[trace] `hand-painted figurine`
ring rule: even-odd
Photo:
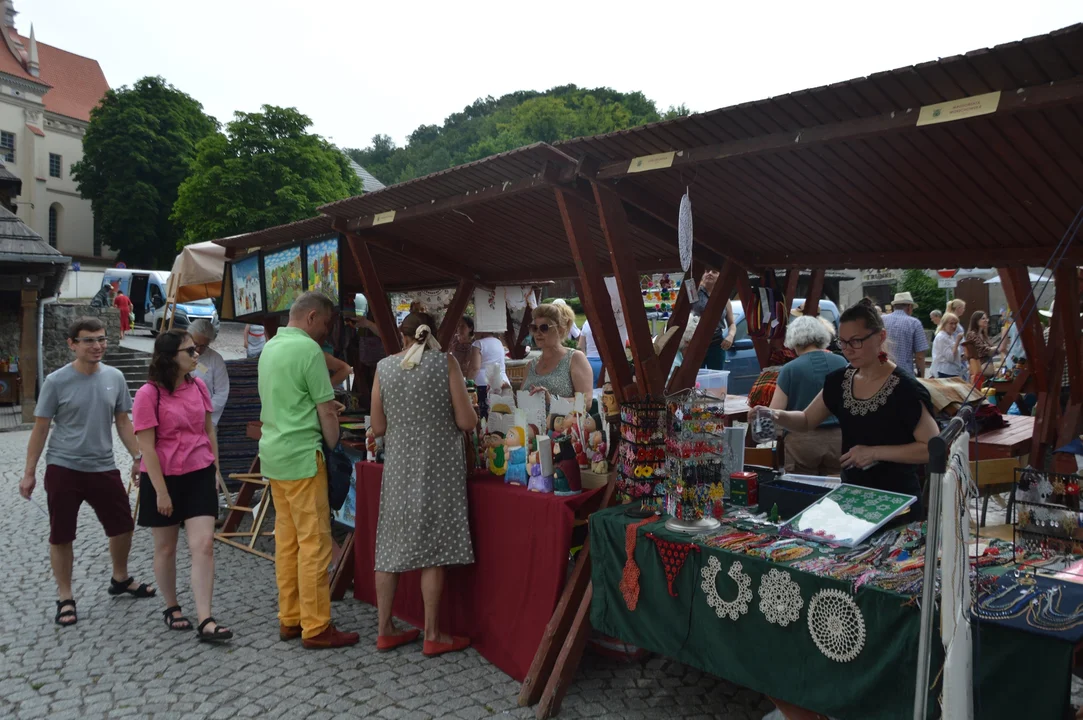
[[[522,427],[511,427],[508,432],[505,442],[507,450],[507,470],[505,476],[505,482],[524,486],[528,485],[527,464],[527,451],[525,445],[525,434]]]
[[[503,435],[497,431],[489,435],[487,441],[488,449],[488,466],[491,473],[497,476],[504,476],[507,470],[507,465]]]
[[[598,474],[603,474],[608,473],[609,469],[606,455],[607,447],[601,431],[596,431],[591,433],[589,440],[591,471]]]

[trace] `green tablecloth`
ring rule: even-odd
[[[635,612],[629,612],[619,587],[625,561],[625,527],[634,520],[624,516],[624,508],[618,507],[595,513],[590,520],[593,593],[591,622],[598,631],[693,666],[737,684],[842,720],[874,718],[911,718],[921,610],[902,596],[866,586],[854,597],[865,621],[866,641],[856,660],[842,664],[824,656],[812,641],[807,622],[807,608],[814,593],[830,586],[849,592],[849,584],[790,569],[805,602],[799,620],[784,627],[768,623],[758,608],[760,577],[772,567],[784,567],[754,557],[703,547],[699,553],[690,553],[673,586],[678,597],[668,595],[664,570],[653,542],[643,537],[647,531],[669,540],[688,542],[688,536],[666,531],[662,521],[639,528],[635,559],[641,571],[639,604]],[[975,640],[975,718],[1061,718],[1068,706],[1071,681],[1072,644],[984,623]],[[701,571],[713,553],[723,566],[716,580],[720,596],[730,601],[736,593],[736,586],[725,573],[738,558],[752,581],[753,598],[747,614],[734,621],[718,618],[700,588]],[[932,666],[934,678],[941,665],[942,654],[937,632]]]

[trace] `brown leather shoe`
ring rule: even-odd
[[[285,625],[280,623],[280,630],[279,632],[280,640],[287,641],[299,638],[302,636],[302,627],[299,625],[293,626]]]
[[[315,649],[338,648],[350,646],[359,643],[359,634],[354,632],[344,632],[337,630],[332,623],[323,630],[319,635],[309,638],[303,640],[304,647],[308,649]]]

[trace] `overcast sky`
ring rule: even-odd
[[[375,133],[389,133],[399,145],[420,124],[436,124],[478,98],[523,89],[541,90],[564,84],[643,92],[661,108],[682,103],[699,112],[935,59],[1048,32],[1083,20],[1083,5],[1077,0],[954,1],[893,3],[863,2],[596,1],[502,2],[435,2],[336,0],[15,0],[18,30],[27,35],[33,22],[38,41],[99,60],[112,88],[158,74],[200,101],[209,113],[224,123],[235,110],[256,111],[262,103],[296,107],[314,120],[314,130],[343,147],[366,147]]]

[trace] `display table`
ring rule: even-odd
[[[971,440],[969,454],[970,460],[1008,459],[1027,455],[1030,451],[1036,418],[1031,416],[1021,416],[1013,415],[1004,417],[1009,426],[988,432],[981,433]]]
[[[533,493],[487,473],[477,473],[468,480],[467,491],[475,564],[449,568],[441,611],[441,630],[470,637],[473,645],[484,658],[519,682],[524,679],[563,589],[569,567],[569,554],[576,512],[600,500],[599,490],[589,490],[572,497]],[[382,468],[379,464],[357,463],[354,598],[375,606],[374,562]],[[420,587],[420,570],[401,576],[393,616],[419,628],[423,627],[423,605]]]
[[[622,506],[596,512],[590,520],[593,596],[590,621],[596,630],[687,664],[785,702],[838,718],[912,718],[920,611],[916,603],[903,596],[867,586],[853,596],[865,621],[866,640],[860,653],[851,662],[836,662],[820,652],[809,633],[808,607],[814,593],[828,587],[850,592],[850,584],[794,570],[787,571],[799,587],[803,603],[798,620],[785,626],[769,623],[759,608],[761,578],[770,569],[785,566],[704,546],[689,554],[673,585],[677,598],[667,592],[665,573],[654,543],[644,537],[647,531],[670,541],[689,542],[689,536],[666,531],[661,521],[638,528],[635,558],[641,572],[638,607],[630,612],[619,587],[626,559],[625,528],[632,520],[626,517]],[[981,691],[975,694],[975,718],[1061,718],[1068,705],[1071,683],[1072,643],[986,623],[976,632],[974,670]],[[730,602],[737,596],[737,585],[726,574],[737,559],[751,579],[752,600],[747,613],[735,620],[720,619],[706,601],[701,572],[712,556],[719,558],[722,570],[714,580],[720,598]],[[933,676],[943,661],[939,642],[934,642]]]

